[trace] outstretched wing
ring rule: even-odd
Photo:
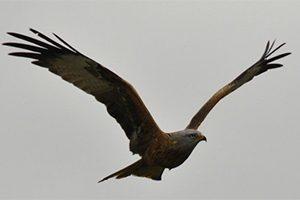
[[[275,40],[270,46],[270,42],[268,41],[266,48],[261,58],[253,65],[241,74],[231,82],[226,85],[215,93],[201,108],[192,119],[186,128],[187,129],[197,129],[201,124],[211,110],[221,99],[229,94],[244,84],[251,80],[256,76],[267,71],[267,70],[282,67],[282,64],[272,63],[274,61],[283,58],[291,53],[284,53],[274,57],[269,58],[272,54],[284,45],[285,43],[282,44],[273,50]]]
[[[10,35],[30,43],[29,44],[17,43],[4,43],[3,45],[29,50],[28,52],[15,52],[8,54],[14,56],[25,57],[33,59],[32,63],[49,69],[49,71],[60,76],[65,80],[73,84],[87,93],[93,95],[97,100],[106,105],[108,113],[117,120],[130,140],[130,150],[134,153],[143,154],[149,143],[155,134],[159,134],[161,132],[154,120],[134,88],[127,82],[114,73],[103,66],[82,54],[68,44],[58,36],[54,34],[62,44],[59,43],[49,38],[36,30],[30,29],[31,31],[44,40],[44,41],[35,39],[27,36],[16,33],[7,33]]]

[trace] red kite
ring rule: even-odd
[[[197,130],[210,111],[221,99],[258,75],[265,72],[270,69],[282,67],[282,65],[272,62],[291,54],[285,53],[270,58],[272,54],[284,45],[284,43],[273,49],[274,43],[268,42],[262,56],[258,61],[232,81],[216,92],[200,109],[193,117],[185,129],[180,131],[169,133],[163,132],[156,123],[133,86],[113,72],[79,52],[55,34],[54,35],[61,43],[55,41],[35,30],[31,29],[29,30],[41,38],[41,41],[21,34],[9,32],[8,34],[22,40],[29,42],[29,44],[19,43],[4,43],[3,45],[24,49],[30,51],[24,52],[13,52],[8,55],[31,58],[33,64],[46,68],[51,72],[61,77],[87,93],[93,95],[97,100],[105,105],[109,114],[117,121],[125,132],[130,142],[130,151],[141,156],[141,159],[130,165],[104,178],[100,182],[106,180],[112,177],[121,178],[132,175],[150,178],[154,180],[160,180],[163,172],[165,168],[172,169],[182,164],[189,156],[197,144],[202,140],[206,141],[206,137],[202,133]]]

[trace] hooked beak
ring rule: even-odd
[[[203,141],[207,142],[207,138],[203,135],[198,135],[199,139],[199,141]]]

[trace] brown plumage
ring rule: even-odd
[[[136,91],[129,83],[102,65],[83,55],[59,37],[54,34],[61,43],[55,41],[35,30],[31,29],[29,30],[35,34],[43,40],[38,40],[21,34],[8,32],[8,34],[22,40],[30,43],[27,44],[11,42],[2,44],[27,50],[29,52],[18,52],[10,53],[10,55],[34,59],[33,64],[46,68],[51,72],[61,77],[87,93],[93,95],[97,100],[105,105],[109,114],[115,118],[125,132],[130,142],[130,150],[135,154],[139,154],[141,159],[125,168],[110,175],[100,181],[106,180],[112,177],[121,178],[133,175],[150,178],[154,180],[161,180],[161,176],[165,168],[174,168],[182,164],[189,156],[198,143],[206,138],[202,133],[197,130],[210,111],[221,99],[258,75],[270,69],[281,67],[281,64],[271,63],[290,54],[291,53],[284,53],[274,57],[270,58],[272,54],[285,44],[282,44],[273,50],[274,42],[270,45],[268,41],[265,51],[259,60],[235,79],[215,93],[201,108],[192,119],[184,130],[171,133],[166,133],[161,131]]]

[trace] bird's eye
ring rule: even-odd
[[[196,134],[189,134],[190,139],[191,138],[195,138],[196,136]]]

